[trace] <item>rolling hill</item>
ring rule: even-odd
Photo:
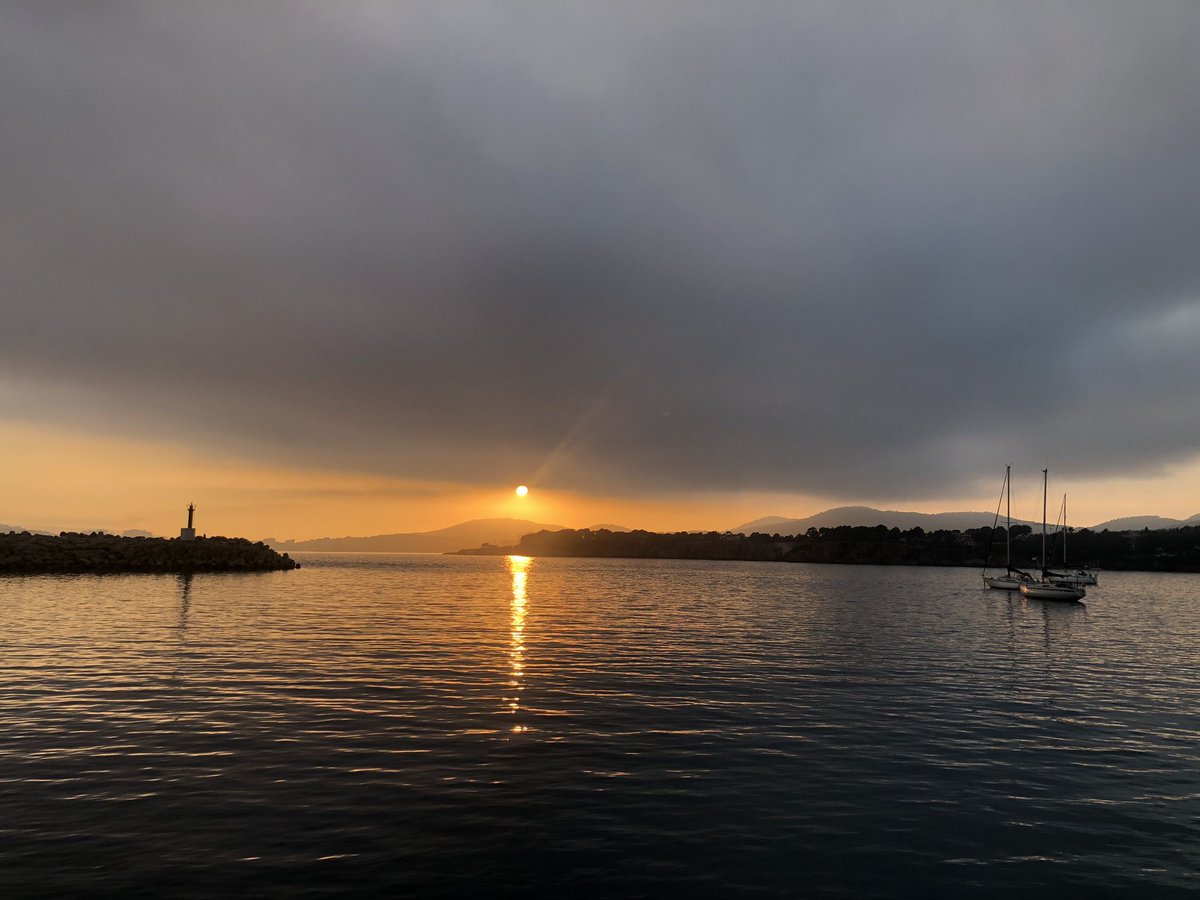
[[[1200,515],[1193,516],[1185,520],[1149,515],[1116,518],[1090,527],[1092,531],[1130,531],[1170,529],[1200,524]]]
[[[273,547],[283,551],[384,552],[422,552],[439,553],[478,547],[484,544],[509,545],[517,543],[522,535],[543,530],[561,530],[563,526],[509,518],[473,520],[433,531],[414,533],[402,533],[366,536],[327,537],[313,540],[273,542]]]
[[[860,506],[848,506],[829,509],[805,518],[764,517],[729,529],[735,533],[741,532],[748,535],[754,532],[788,534],[804,533],[809,528],[835,527],[840,525],[861,526],[873,526],[881,524],[906,530],[919,526],[927,531],[942,529],[960,531],[990,525],[996,515],[992,512],[971,512],[927,513],[882,510]],[[1091,530],[1130,531],[1169,529],[1192,525],[1200,525],[1200,513],[1185,520],[1149,515],[1118,518],[1087,527]],[[1039,528],[1041,523],[1013,518],[1014,523]]]
[[[990,526],[995,518],[995,512],[963,512],[929,513],[883,510],[860,506],[848,506],[829,509],[805,518],[764,517],[729,530],[751,535],[754,531],[784,534],[804,533],[809,528],[835,527],[840,525],[859,526],[883,525],[907,530],[918,526],[928,531],[943,529],[962,531],[971,528]],[[1041,525],[1026,520],[1014,519],[1014,524]]]

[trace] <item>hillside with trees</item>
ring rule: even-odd
[[[564,557],[694,559],[895,565],[960,566],[1003,566],[1005,527],[981,527],[964,531],[911,529],[847,525],[809,529],[797,536],[755,532],[747,536],[728,532],[693,532],[659,533],[637,530],[621,533],[605,530],[567,529],[526,534],[516,544],[457,551],[465,555],[518,555]],[[1067,532],[1068,563],[1073,566],[1096,566],[1108,570],[1200,572],[1200,525],[1174,529],[1126,532],[1080,530]],[[1013,525],[1011,536],[1013,566],[1034,570],[1040,569],[1041,534],[1027,525]],[[1062,565],[1061,535],[1048,546],[1051,567]]]

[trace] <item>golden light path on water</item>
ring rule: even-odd
[[[4,798],[3,896],[154,896],[184,875],[194,896],[344,893],[348,883],[371,895],[474,896],[481,876],[529,897],[547,893],[545,878],[578,878],[574,897],[792,895],[797,882],[845,900],[880,893],[877,872],[940,896],[1063,895],[1197,897],[1200,836],[1200,676],[1194,663],[1200,625],[1194,574],[1106,572],[1085,605],[1023,600],[980,588],[972,570],[934,567],[832,566],[677,560],[588,560],[311,553],[300,570],[254,576],[0,576],[0,781]]]
[[[507,698],[508,712],[515,716],[520,711],[520,693],[523,687],[525,655],[524,632],[527,597],[526,587],[528,571],[533,561],[530,557],[511,555],[506,558],[512,575],[510,647],[509,651],[511,675],[509,685],[512,689],[512,696]],[[526,731],[526,726],[517,723],[512,726],[512,732],[519,733]]]

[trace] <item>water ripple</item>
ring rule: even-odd
[[[686,562],[312,555],[298,572],[246,576],[0,577],[0,887],[8,894],[212,895],[222,891],[309,896],[380,893],[611,896],[891,896],[905,892],[1008,896],[1017,891],[1185,896],[1200,888],[1200,681],[1193,659],[1200,632],[1193,577],[1108,573],[1086,606],[1061,606],[975,589],[977,574],[961,570]]]

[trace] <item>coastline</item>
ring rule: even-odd
[[[141,573],[186,574],[214,572],[253,572],[293,570],[300,566],[285,553],[281,555],[262,542],[254,543],[245,538],[203,537],[187,540],[147,537],[125,537],[99,533],[91,534],[64,532],[57,536],[34,534],[27,532],[0,533],[0,574],[136,574]]]
[[[810,529],[806,534],[783,536],[777,534],[689,533],[620,532],[581,530],[544,531],[523,536],[516,545],[455,550],[454,555],[517,555],[545,557],[681,559],[939,567],[1003,568],[1003,559],[987,556],[994,537],[990,527],[957,531],[925,531],[919,527],[904,531],[879,525]],[[1200,573],[1200,527],[1190,526],[1153,532],[1070,532],[1073,565],[1086,565],[1110,571]],[[1013,559],[1028,567],[1039,568],[1037,536],[1030,534],[1027,526],[1014,526]],[[1002,549],[1004,530],[999,528],[996,537]]]

